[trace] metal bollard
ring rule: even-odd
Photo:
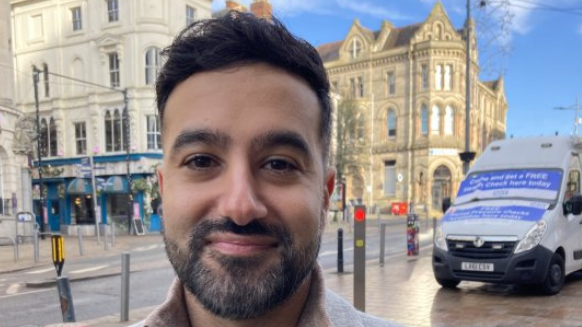
[[[105,224],[104,223],[105,228],[104,229],[104,250],[109,250],[109,238],[108,234],[109,234],[108,226]]]
[[[121,312],[120,316],[121,318],[121,322],[129,321],[129,296],[130,288],[129,290],[130,274],[130,253],[125,251],[122,255],[122,271],[121,278],[122,276],[121,287]]]
[[[379,264],[380,262],[380,267],[383,267],[385,262],[385,239],[386,227],[386,223],[382,223],[380,227],[380,257]]]
[[[343,229],[339,227],[338,232],[338,255],[337,257],[338,273],[343,273],[344,271],[343,262],[344,264],[343,255]]]
[[[115,229],[115,224],[111,224],[110,226],[111,230],[111,238],[112,240],[111,245],[114,246],[115,246],[115,238],[116,234]]]
[[[433,240],[434,240],[436,233],[437,222],[436,221],[436,217],[433,217]]]
[[[39,230],[35,228],[33,236],[34,258],[34,262],[37,263],[39,262]]]
[[[63,320],[63,322],[76,322],[72,296],[70,288],[70,284],[67,277],[57,277],[57,286],[59,294],[60,301]]]
[[[82,256],[84,256],[84,249],[83,238],[80,226],[77,226],[78,241],[80,254]]]

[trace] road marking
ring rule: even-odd
[[[155,244],[157,245],[153,245],[140,247],[133,249],[133,251],[145,251],[154,249],[159,248],[163,245],[160,244]]]
[[[0,296],[0,299],[2,299],[19,296],[30,294],[38,293],[43,292],[47,292],[49,291],[54,292],[54,289],[52,288],[46,288],[48,289],[43,289],[26,292],[20,293],[15,294],[5,295]]]
[[[9,295],[17,293],[21,285],[21,284],[18,283],[10,285],[8,288],[5,293]]]
[[[110,266],[108,265],[101,265],[103,266],[98,266],[84,269],[68,272],[71,274],[77,274],[94,271],[99,270]]]
[[[54,270],[56,268],[48,268],[44,269],[37,270],[26,272],[26,274],[39,274]]]

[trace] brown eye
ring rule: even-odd
[[[194,169],[205,169],[213,167],[217,165],[216,161],[211,157],[206,155],[196,155],[187,161],[187,166]]]
[[[296,170],[297,168],[296,166],[292,164],[287,161],[280,159],[274,159],[269,161],[268,161],[265,166],[268,169],[276,170],[277,171],[292,170]]]

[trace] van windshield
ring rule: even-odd
[[[562,176],[562,170],[558,169],[512,169],[510,170],[502,170],[478,172],[471,173],[460,185],[455,204],[460,204],[475,201],[497,199],[518,199],[537,200],[547,202],[555,202],[558,198]]]

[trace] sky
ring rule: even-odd
[[[547,135],[570,135],[574,133],[577,97],[579,106],[578,116],[582,118],[582,0],[470,0],[472,16],[480,39],[479,49],[482,80],[493,80],[503,75],[509,110],[507,114],[507,137],[521,137]],[[383,20],[389,21],[397,28],[424,21],[437,0],[270,0],[275,15],[296,35],[305,39],[315,46],[344,39],[356,18],[367,29],[379,30]],[[458,29],[462,27],[467,13],[465,0],[441,0],[443,6],[454,26]],[[225,0],[213,0],[213,11],[225,8]],[[251,0],[238,0],[249,8]],[[578,134],[582,136],[582,124],[577,126]]]

